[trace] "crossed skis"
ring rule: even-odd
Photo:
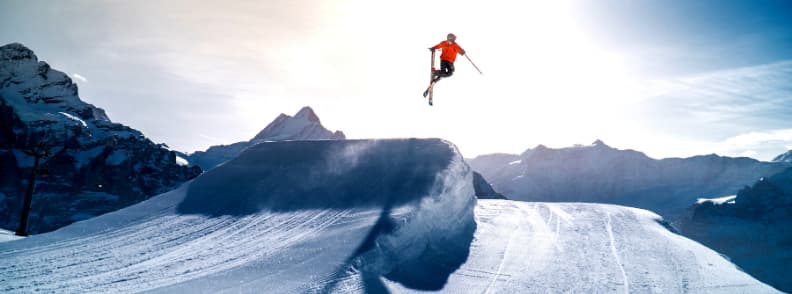
[[[428,98],[428,102],[431,107],[433,104],[433,88],[436,83],[440,80],[440,77],[435,74],[437,70],[435,67],[435,53],[433,50],[431,53],[431,64],[430,79],[430,83],[426,90],[423,93],[423,97]],[[476,69],[479,73],[483,75],[481,71],[469,57],[467,54],[464,55],[467,59]]]

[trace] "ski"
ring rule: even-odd
[[[431,55],[430,81],[430,83],[425,92],[424,90],[423,97],[428,98],[428,102],[431,107],[433,104],[433,87],[436,81],[435,78],[435,50],[432,50]]]

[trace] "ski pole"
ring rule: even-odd
[[[477,70],[482,76],[483,74],[483,73],[473,62],[469,57],[468,54],[466,54],[464,55]]]

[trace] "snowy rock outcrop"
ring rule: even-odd
[[[51,155],[41,161],[40,168],[47,170],[47,175],[38,178],[29,221],[29,232],[36,233],[49,231],[76,221],[121,208],[166,191],[179,184],[198,175],[201,169],[177,165],[174,153],[162,145],[155,144],[134,129],[111,121],[103,110],[80,100],[77,87],[67,75],[51,68],[47,63],[38,60],[34,52],[20,44],[13,43],[0,47],[0,227],[15,229],[18,223],[25,190],[34,159],[23,151],[36,148],[46,150]]]
[[[250,140],[235,143],[228,145],[213,146],[205,151],[200,151],[190,154],[187,158],[190,163],[198,165],[204,170],[208,170],[236,157],[243,151],[249,147],[262,142],[271,141],[283,141],[326,140],[343,140],[347,137],[340,131],[333,132],[323,127],[318,117],[310,107],[303,107],[294,117],[285,114],[281,114],[272,122]]]
[[[736,196],[725,198],[699,201],[692,209],[691,215],[679,223],[682,233],[730,257],[733,262],[758,279],[783,291],[792,292],[792,280],[790,276],[792,269],[792,197],[792,168],[768,178],[762,178],[754,184],[739,191]]]
[[[671,220],[681,216],[697,198],[710,198],[733,194],[744,186],[764,176],[770,176],[790,167],[791,163],[776,163],[762,162],[748,158],[734,158],[711,155],[655,160],[638,151],[615,149],[598,140],[590,145],[553,149],[541,145],[518,155],[499,154],[478,157],[470,161],[471,166],[488,180],[496,190],[512,200],[611,203],[647,209],[658,213]]]

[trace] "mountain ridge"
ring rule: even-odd
[[[198,165],[204,170],[208,170],[213,168],[238,156],[241,152],[250,147],[259,143],[269,141],[312,140],[343,140],[347,138],[344,133],[340,131],[333,132],[322,126],[318,116],[311,107],[307,106],[302,108],[293,116],[281,113],[263,129],[257,133],[254,137],[247,141],[242,141],[226,145],[217,145],[209,147],[207,150],[193,152],[185,157],[190,163]]]
[[[713,154],[679,158],[654,159],[639,151],[615,149],[598,139],[594,144],[560,148],[549,148],[542,145],[527,150],[519,155],[509,154],[483,155],[470,160],[471,166],[489,180],[495,190],[514,200],[538,201],[587,202],[619,204],[652,210],[670,219],[678,218],[698,198],[711,198],[733,194],[744,186],[764,176],[770,176],[792,166],[792,163],[764,162],[745,157],[732,158]]]

